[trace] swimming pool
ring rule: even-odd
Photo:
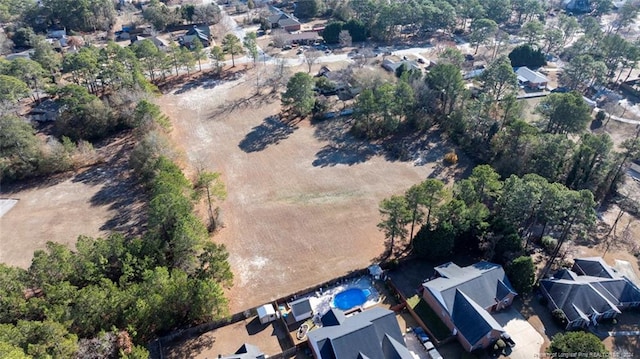
[[[371,294],[371,291],[368,289],[354,288],[350,288],[339,293],[334,297],[333,302],[333,306],[344,311],[348,310],[357,306],[360,306],[367,302],[368,298]]]

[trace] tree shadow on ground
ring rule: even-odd
[[[110,155],[104,163],[93,166],[75,176],[72,181],[94,186],[102,186],[98,192],[94,194],[90,200],[91,206],[106,206],[116,214],[106,221],[99,229],[106,231],[116,231],[128,235],[138,235],[142,233],[145,227],[146,219],[145,202],[145,193],[140,189],[136,178],[128,167],[128,158],[134,144],[130,141],[126,140]]]
[[[189,74],[182,74],[178,76],[172,76],[156,81],[158,88],[164,93],[175,91],[174,94],[177,95],[183,94],[200,87],[207,89],[213,88],[227,81],[232,81],[240,79],[245,74],[246,70],[240,70],[236,71],[225,71],[219,74],[209,71],[200,71]]]
[[[291,122],[282,120],[278,115],[266,117],[261,124],[252,128],[252,129],[240,142],[238,146],[242,150],[247,153],[258,152],[263,150],[272,145],[276,145],[281,141],[286,139],[294,132],[297,127],[296,124]]]
[[[415,166],[422,166],[434,164],[434,173],[429,177],[457,177],[460,172],[458,166],[445,166],[442,162],[444,155],[452,149],[439,131],[424,131],[402,130],[397,134],[381,140],[369,140],[357,138],[350,131],[353,124],[353,119],[340,117],[335,119],[313,122],[315,128],[314,135],[318,140],[328,142],[317,154],[312,166],[321,167],[340,165],[353,165],[365,162],[375,156],[382,156],[388,161],[413,162]]]
[[[374,156],[381,154],[384,151],[381,145],[369,141],[358,139],[349,132],[352,122],[349,118],[336,118],[336,119],[314,122],[314,135],[318,140],[330,142],[315,154],[316,158],[312,163],[314,167],[322,167],[333,166],[341,164],[346,165],[353,165],[365,162]]]
[[[190,359],[195,357],[204,351],[213,347],[216,340],[215,336],[207,334],[204,334],[181,342],[163,349],[164,355],[161,357],[168,357],[174,359]]]
[[[233,113],[233,111],[251,108],[257,109],[271,103],[280,96],[276,92],[261,93],[255,93],[251,96],[239,98],[232,101],[226,101],[220,105],[209,115],[209,119],[214,119],[225,114]]]

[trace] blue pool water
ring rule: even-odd
[[[366,289],[355,288],[351,288],[337,294],[334,298],[333,302],[333,306],[344,311],[363,304],[367,301],[367,297],[372,293]]]

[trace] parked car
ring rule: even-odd
[[[323,118],[326,119],[331,119],[336,117],[336,112],[328,112],[324,114]]]
[[[430,341],[427,341],[422,344],[427,352],[435,348],[434,344]]]
[[[425,62],[422,58],[418,58],[417,61],[417,62],[421,64],[425,64]]]
[[[512,347],[515,346],[515,342],[514,341],[510,336],[508,333],[503,333],[501,336],[505,343]]]
[[[443,359],[443,358],[439,352],[438,353],[437,349],[434,348],[428,351],[428,356],[429,354],[430,359]]]
[[[340,112],[340,116],[347,116],[352,115],[354,111],[353,108],[348,108],[341,111]]]
[[[422,343],[429,341],[429,337],[428,336],[425,332],[423,328],[419,327],[414,327],[412,330],[420,341]]]

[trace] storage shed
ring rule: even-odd
[[[257,311],[259,319],[262,324],[265,324],[275,320],[279,317],[278,316],[272,304],[266,304],[262,306],[257,308]]]

